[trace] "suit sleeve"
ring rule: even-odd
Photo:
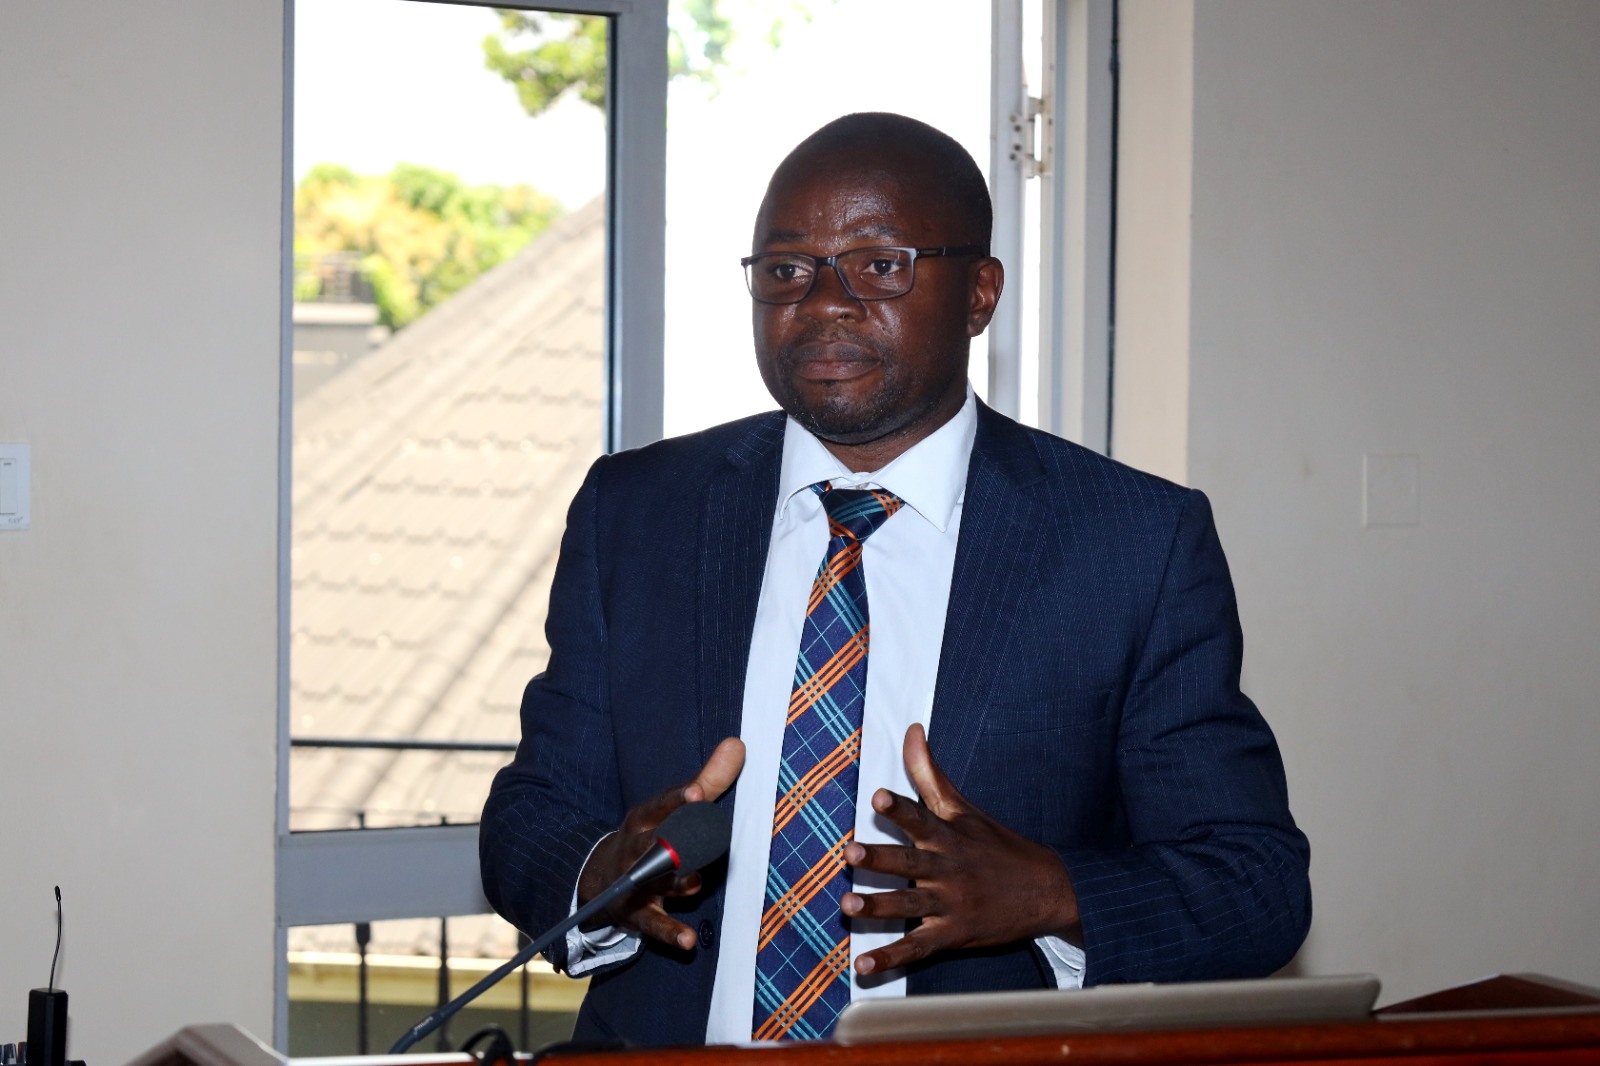
[[[1119,850],[1060,849],[1077,894],[1087,960],[1085,984],[1265,976],[1287,963],[1304,939],[1310,919],[1307,842],[1289,814],[1283,765],[1271,730],[1239,687],[1242,638],[1232,583],[1205,496],[1191,491],[1176,525],[1149,625],[1122,709],[1116,771],[1131,845]]]
[[[593,466],[571,505],[553,582],[545,632],[551,653],[546,670],[527,684],[521,707],[522,738],[513,761],[496,776],[483,812],[480,830],[480,861],[485,895],[496,911],[532,936],[566,918],[581,869],[594,844],[624,817],[607,695],[607,628],[602,602],[596,521],[599,486],[606,459]],[[546,952],[555,968],[565,969],[567,948],[563,940]]]

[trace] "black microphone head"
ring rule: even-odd
[[[657,829],[657,838],[677,856],[677,872],[686,873],[700,869],[724,855],[729,848],[731,836],[731,817],[727,811],[709,802],[696,802],[686,804],[672,811]]]

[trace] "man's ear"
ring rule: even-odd
[[[977,337],[986,329],[994,314],[1004,286],[1004,268],[999,259],[985,256],[973,265],[969,278],[969,306],[967,316],[967,330],[969,337]]]

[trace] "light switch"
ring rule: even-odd
[[[1366,453],[1363,464],[1363,524],[1368,527],[1395,526],[1413,526],[1420,523],[1420,458],[1414,454],[1386,454]]]
[[[0,531],[28,529],[31,521],[30,491],[31,471],[29,444],[0,444]]]

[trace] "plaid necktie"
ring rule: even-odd
[[[861,564],[863,542],[903,505],[900,499],[887,491],[834,489],[821,482],[810,487],[820,495],[829,520],[830,540],[812,589],[803,628],[779,771],[764,911],[758,937],[753,1029],[754,1040],[815,1039],[827,1036],[850,999],[850,940],[839,904],[851,881],[841,853],[853,836],[869,635],[867,594]]]

